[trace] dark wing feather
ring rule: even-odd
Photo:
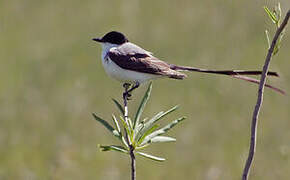
[[[185,75],[170,68],[170,65],[165,62],[160,60],[155,57],[150,55],[151,54],[137,53],[123,54],[116,49],[112,49],[107,55],[109,58],[111,60],[119,66],[124,69],[139,72],[152,74],[168,76],[169,77],[178,79],[182,79],[186,76]]]

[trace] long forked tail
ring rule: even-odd
[[[234,78],[243,80],[249,82],[257,84],[259,84],[260,81],[256,79],[245,76],[243,75],[261,75],[262,73],[262,71],[257,71],[239,70],[214,70],[202,69],[193,67],[181,66],[174,65],[170,65],[170,67],[172,70],[181,71],[193,71],[198,72],[215,74],[226,75],[230,76]],[[267,87],[275,91],[284,95],[286,94],[284,91],[271,85],[267,84],[265,84],[265,87]],[[279,77],[278,73],[276,72],[269,71],[267,74],[269,76],[274,76]]]
[[[170,67],[172,70],[181,71],[192,71],[206,73],[218,74],[225,75],[261,75],[262,73],[262,71],[257,71],[239,70],[214,70],[202,69],[193,67],[181,66],[174,65],[170,65]],[[269,71],[267,75],[270,76],[274,76],[279,77],[278,73],[276,72]]]

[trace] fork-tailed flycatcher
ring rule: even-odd
[[[103,36],[102,38],[94,38],[93,40],[101,43],[102,47],[102,63],[107,74],[111,77],[124,83],[124,86],[129,85],[133,86],[127,91],[127,95],[131,97],[130,93],[135,89],[139,87],[139,85],[149,80],[159,78],[166,77],[174,79],[183,79],[187,76],[179,71],[193,71],[205,73],[210,73],[217,74],[226,75],[251,82],[255,83],[259,83],[259,81],[255,79],[244,76],[242,75],[260,75],[261,71],[232,70],[214,70],[202,69],[193,67],[183,66],[176,65],[165,62],[153,56],[151,52],[147,51],[140,47],[130,42],[122,33],[115,31],[111,31]],[[283,92],[283,91],[270,85],[266,85],[266,86],[279,92]],[[279,75],[275,72],[268,71],[268,76],[277,76]]]

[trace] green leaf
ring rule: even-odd
[[[280,26],[281,14],[281,9],[279,1],[278,3],[275,7],[275,8],[274,12],[273,12],[277,20],[277,26]]]
[[[151,139],[157,136],[164,134],[176,125],[185,119],[185,117],[180,117],[182,118],[179,118],[173,121],[164,127],[156,131],[155,131],[147,136],[144,140],[140,145],[141,146],[149,142],[150,142]]]
[[[135,139],[139,141],[140,137],[143,136],[146,131],[148,131],[148,129],[152,128],[148,126],[150,125],[148,123],[145,127],[145,120],[147,120],[147,118],[145,119],[140,123],[139,124],[134,130],[135,135]],[[156,115],[152,118],[160,116],[163,112],[162,110],[161,112],[160,112]],[[152,127],[154,125],[153,123]]]
[[[130,129],[132,130],[133,129],[133,125],[131,119],[129,117],[127,118],[129,125]]]
[[[144,122],[142,122],[138,124],[136,128],[135,126],[134,133],[134,140],[138,142],[138,138],[139,139],[141,135],[139,134],[140,130],[144,127]]]
[[[145,153],[136,151],[138,152],[135,152],[139,155],[149,159],[154,160],[160,162],[164,161],[167,159],[160,157],[155,156]]]
[[[111,150],[124,153],[128,154],[128,152],[125,148],[121,146],[113,145],[105,146],[101,145],[99,146],[101,149],[101,151],[111,151]]]
[[[115,104],[120,111],[123,116],[124,114],[124,110],[122,106],[117,100],[113,99],[112,99]]]
[[[273,56],[277,54],[280,48],[279,43],[279,41],[275,46],[273,52]]]
[[[275,24],[279,23],[278,22],[277,18],[276,17],[273,12],[272,12],[267,8],[269,7],[264,6],[264,9],[270,18],[273,22]]]
[[[115,116],[113,115],[115,114],[112,114],[112,118],[115,125],[115,127],[120,134],[121,134],[121,130],[118,122]]]
[[[137,139],[138,143],[138,145],[142,143],[142,142],[145,138],[147,136],[152,133],[152,132],[158,128],[158,125],[156,124],[154,125],[149,129],[145,132],[144,132],[143,136],[142,133],[140,139]]]
[[[176,111],[174,110],[178,109],[179,105],[177,105],[167,111],[165,112],[160,113],[160,115],[158,112],[157,116],[154,117],[144,124],[153,124],[160,120],[160,119],[164,117],[170,113]]]
[[[177,140],[175,138],[164,136],[156,136],[152,138],[149,142],[149,143],[153,143],[166,142],[174,142]]]
[[[126,122],[125,121],[121,115],[120,118],[122,124],[126,131],[126,133],[130,135],[131,133],[130,129]]]
[[[121,115],[120,118],[120,119],[127,134],[128,140],[129,140],[129,144],[132,144],[133,142],[133,134],[134,136],[133,131],[130,127],[130,125],[129,127]]]
[[[150,82],[149,87],[148,85],[147,91],[146,91],[142,100],[136,113],[133,125],[133,128],[135,128],[135,126],[139,124],[139,121],[142,114],[150,96],[152,89],[152,82]]]
[[[122,135],[121,139],[124,145],[128,148],[129,148],[129,146],[127,142],[126,141],[125,137],[123,136]]]
[[[271,45],[270,40],[270,38],[268,30],[265,30],[266,38],[267,38],[268,48],[269,49]]]
[[[152,127],[154,124],[162,118],[169,114],[170,113],[176,110],[179,106],[177,105],[165,112],[160,112],[151,119],[145,123],[143,128],[141,129],[139,133],[142,134]]]
[[[116,130],[106,121],[99,117],[94,113],[92,114],[95,119],[103,125],[115,136],[119,138],[121,137],[120,133]]]
[[[273,52],[273,56],[277,54],[281,46],[281,42],[284,35],[284,30],[283,30],[280,35],[274,48]]]
[[[146,148],[146,147],[150,145],[148,144],[146,144],[142,146],[138,146],[134,149],[139,150]]]

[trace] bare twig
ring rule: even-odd
[[[245,76],[235,75],[231,77],[239,79],[254,83],[259,84],[260,82],[259,80]],[[286,94],[285,91],[284,91],[281,89],[275,87],[268,84],[265,84],[265,87],[267,87],[271,89],[284,95]]]
[[[124,108],[124,115],[126,122],[127,123],[128,123],[127,118],[128,120],[128,108],[127,104],[128,96],[128,90],[130,86],[130,84],[125,83],[123,86],[125,90],[123,94]]]
[[[131,160],[131,180],[136,180],[136,163],[134,151],[134,148],[131,142],[128,137],[128,135],[125,130],[126,136],[125,135],[127,143],[129,146],[129,152]],[[124,115],[125,121],[129,127],[128,110],[128,102],[127,104],[128,96],[128,90],[130,85],[125,83],[124,86],[125,90],[123,94],[124,108]]]
[[[136,180],[136,162],[135,158],[134,149],[132,145],[129,145],[130,150],[131,164],[131,180]]]
[[[246,162],[242,176],[242,180],[247,180],[249,175],[249,171],[254,157],[256,145],[257,125],[258,121],[258,117],[263,98],[263,92],[268,71],[270,62],[274,49],[274,48],[281,33],[286,26],[288,22],[290,14],[290,10],[289,9],[282,23],[277,30],[273,39],[270,47],[267,54],[266,59],[264,64],[258,91],[258,96],[256,105],[253,113],[251,127],[251,131],[250,146],[249,151],[248,158]]]

